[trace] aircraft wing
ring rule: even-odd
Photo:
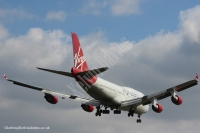
[[[30,88],[31,89],[40,91],[45,93],[46,94],[50,94],[60,96],[63,98],[61,99],[69,98],[74,100],[75,101],[81,102],[81,103],[89,105],[96,106],[100,105],[100,102],[97,100],[90,98],[86,98],[74,95],[71,95],[69,94],[56,91],[50,90],[43,88],[31,85],[16,81],[10,79],[9,80],[5,74],[4,73],[4,78],[8,81],[12,82],[13,84],[18,85],[24,87]]]
[[[189,81],[178,85],[162,91],[152,94],[144,96],[140,98],[128,100],[122,102],[121,105],[122,107],[127,106],[132,106],[130,105],[137,106],[141,104],[145,105],[150,104],[152,100],[161,100],[170,96],[171,96],[171,91],[178,92],[182,91],[198,84],[198,76],[196,73],[196,76],[194,80],[191,80]]]

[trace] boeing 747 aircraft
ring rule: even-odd
[[[140,118],[142,114],[146,113],[149,109],[149,104],[153,105],[151,109],[157,113],[161,113],[163,110],[163,106],[156,101],[161,100],[170,96],[172,102],[176,105],[180,105],[182,102],[182,98],[176,94],[179,92],[189,88],[198,84],[198,77],[197,73],[195,79],[186,82],[170,88],[148,95],[145,95],[139,91],[132,88],[121,86],[118,85],[105,80],[97,76],[99,74],[109,69],[106,67],[91,70],[89,69],[80,44],[78,37],[76,33],[72,33],[72,39],[74,59],[74,65],[71,69],[71,72],[60,71],[43,68],[37,68],[40,70],[62,75],[67,77],[74,78],[79,84],[92,98],[88,98],[72,95],[51,90],[27,84],[9,79],[4,73],[4,78],[8,81],[12,82],[13,84],[32,89],[40,91],[44,93],[44,97],[46,101],[52,104],[56,104],[58,101],[58,96],[62,97],[63,99],[68,98],[81,102],[81,106],[84,111],[92,112],[96,106],[96,111],[95,115],[100,116],[103,114],[109,114],[112,109],[114,114],[121,114],[121,111],[127,111],[129,117],[133,117],[136,113],[138,116],[137,123],[142,123]]]

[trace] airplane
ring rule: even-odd
[[[128,111],[128,117],[133,117],[136,113],[138,116],[137,123],[141,123],[141,115],[149,111],[149,104],[152,104],[152,110],[157,113],[161,113],[163,110],[163,106],[157,101],[171,96],[171,101],[176,105],[182,104],[182,98],[175,93],[182,91],[198,84],[198,74],[196,74],[195,79],[186,82],[164,90],[149,95],[145,95],[139,91],[132,88],[121,86],[115,84],[105,80],[97,76],[99,74],[104,72],[110,68],[104,67],[96,69],[91,70],[89,69],[85,58],[84,59],[84,54],[79,41],[77,34],[72,32],[72,40],[74,60],[74,65],[71,69],[71,72],[60,71],[37,67],[37,69],[53,73],[58,74],[72,78],[74,78],[85,91],[93,98],[81,97],[77,95],[72,95],[35,86],[9,79],[4,73],[4,78],[8,81],[12,82],[13,84],[32,89],[40,91],[44,93],[44,97],[48,103],[53,104],[58,103],[58,96],[62,97],[63,100],[67,98],[75,100],[80,102],[83,110],[87,112],[92,112],[96,106],[96,111],[95,116],[101,116],[101,114],[109,114],[112,109],[114,114],[121,114],[121,111]]]

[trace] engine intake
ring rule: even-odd
[[[55,96],[54,95],[45,93],[45,96],[44,97],[48,103],[55,104],[58,102],[58,98]]]
[[[82,104],[81,106],[84,111],[88,112],[92,112],[94,110],[94,106],[90,105]]]
[[[161,104],[156,104],[156,106],[152,105],[152,110],[156,112],[157,113],[161,113],[163,110],[163,108]]]
[[[171,101],[176,105],[178,105],[182,104],[183,101],[181,97],[177,95],[171,97]]]

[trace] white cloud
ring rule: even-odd
[[[63,11],[51,11],[47,14],[46,19],[49,20],[57,20],[63,22],[64,22],[67,16],[67,13]]]
[[[143,0],[125,0],[127,1],[121,0],[106,0],[102,1],[94,0],[88,0],[88,2],[80,9],[80,13],[81,12],[85,14],[91,14],[96,16],[102,14],[103,14],[110,10],[112,15],[116,16],[125,15],[138,14],[140,11],[140,5]]]
[[[182,30],[185,30],[181,32],[183,32],[184,35],[190,38],[190,41],[197,42],[199,42],[200,40],[200,30],[199,32],[200,27],[199,23],[200,19],[199,15],[200,13],[200,6],[196,6],[195,8],[192,8],[185,11],[181,11],[180,14],[180,19],[181,21],[180,26]]]
[[[9,34],[6,28],[4,28],[1,24],[0,27],[0,40],[6,38]]]
[[[113,4],[111,6],[111,10],[113,15],[117,16],[118,15],[123,15],[138,14],[140,11],[140,3],[143,1],[139,0],[114,0]]]
[[[22,9],[17,8],[13,9],[8,9],[0,8],[0,18],[6,18],[12,20],[14,18],[25,19],[23,18],[31,19],[35,17],[35,15],[28,13]]]
[[[26,35],[21,36],[14,38],[10,38],[2,42],[0,46],[1,47],[0,58],[3,59],[11,60],[10,64],[11,63],[13,59],[15,63],[16,60],[16,66],[19,66],[25,68],[23,69],[28,69],[32,66],[36,67],[37,66],[59,65],[65,58],[67,54],[67,47],[63,47],[67,44],[65,44],[68,40],[68,36],[61,31],[62,30],[45,31],[40,28],[31,28]],[[8,52],[9,50],[9,54],[7,54]]]
[[[98,2],[100,1],[97,0],[89,0],[80,10],[81,13],[86,14],[91,14],[96,16],[101,14],[102,13],[102,9],[106,9],[105,8],[108,4],[108,2],[106,0]]]

